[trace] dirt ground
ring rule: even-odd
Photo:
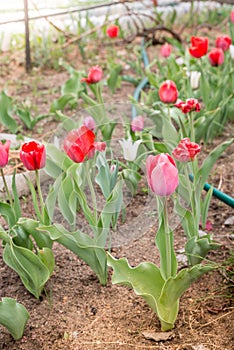
[[[2,260],[2,248],[0,248],[0,298],[6,296],[16,298],[18,302],[23,303],[31,315],[22,340],[14,341],[4,328],[0,327],[0,350],[11,350],[92,350],[101,349],[112,350],[145,349],[188,350],[233,350],[234,344],[233,323],[234,319],[233,282],[227,272],[234,268],[228,260],[233,249],[234,239],[233,235],[234,225],[225,221],[234,215],[233,209],[215,198],[212,199],[208,217],[212,224],[212,236],[221,244],[219,249],[210,253],[208,258],[220,263],[220,268],[204,276],[192,285],[181,299],[179,314],[174,328],[166,340],[155,341],[144,336],[145,332],[160,332],[160,324],[156,316],[143,300],[126,287],[111,284],[111,270],[106,288],[101,286],[91,269],[73,253],[55,243],[54,249],[56,265],[53,275],[47,284],[45,292],[38,301],[26,291],[16,273],[6,266]],[[136,197],[127,206],[127,221],[118,227],[117,232],[113,233],[113,241],[112,254],[117,257],[127,257],[132,267],[143,261],[159,262],[159,256],[154,243],[154,239],[157,223],[149,196],[140,190]],[[29,97],[40,113],[46,113],[50,102],[59,95],[58,87],[67,80],[67,73],[50,70],[33,72],[30,76],[26,75],[22,66],[14,60],[10,63],[11,73],[2,70],[0,85],[8,87],[8,92],[19,100]],[[224,153],[215,166],[209,179],[211,183],[230,196],[234,196],[233,187],[234,145]],[[50,138],[53,131],[58,126],[54,120],[43,122],[34,130],[34,135],[41,139]],[[122,105],[126,102],[127,96],[133,93],[133,85],[124,83],[114,96],[109,97],[111,102]],[[201,157],[216,145],[233,136],[233,125],[229,124],[222,135],[216,138],[213,144],[203,148]],[[179,225],[175,231],[175,246],[177,253],[186,240]],[[23,202],[25,213],[29,212],[31,207],[30,196]]]

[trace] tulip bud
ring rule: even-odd
[[[159,196],[166,196],[170,195],[175,191],[178,186],[179,182],[178,175],[178,171],[174,160],[168,153],[163,153],[155,156],[149,155],[146,161],[146,171],[147,175],[148,183],[152,191]]]
[[[172,47],[170,44],[166,43],[162,46],[161,45],[160,54],[165,58],[166,58],[170,56],[171,55]]]
[[[214,48],[208,53],[208,57],[209,61],[212,66],[218,66],[223,64],[224,60],[224,53],[222,49],[218,48]]]
[[[38,142],[33,141],[29,141],[29,142],[23,144],[21,148],[20,154],[20,158],[22,162],[26,168],[27,169],[31,171],[34,170],[38,170],[44,167],[46,162],[46,155],[45,146],[42,144]]]
[[[191,71],[190,74],[190,80],[191,88],[194,90],[198,89],[200,81],[201,73],[197,71]]]
[[[233,61],[234,59],[234,45],[230,45],[229,48],[230,56]]]
[[[165,103],[175,103],[178,97],[178,91],[176,85],[173,81],[169,80],[166,80],[166,81],[162,83],[160,87],[158,92],[160,100]]]
[[[107,28],[106,33],[110,38],[114,38],[118,36],[119,31],[119,27],[116,25],[111,25]]]
[[[8,162],[9,152],[10,145],[11,141],[9,140],[5,141],[7,142],[0,141],[0,168],[2,168],[6,166]]]
[[[131,130],[134,132],[138,131],[142,131],[144,128],[144,119],[143,117],[139,115],[139,116],[136,117],[132,120],[131,125]]]

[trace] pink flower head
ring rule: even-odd
[[[136,117],[132,120],[131,125],[131,130],[134,132],[138,131],[142,131],[144,128],[144,120],[143,116],[140,116],[140,115]]]
[[[206,37],[198,37],[192,36],[190,40],[191,40],[191,45],[189,49],[190,54],[194,57],[197,58],[199,58],[205,55],[207,55],[206,54],[208,50],[208,38]]]
[[[5,141],[7,142],[0,141],[0,168],[2,168],[6,166],[8,162],[9,154],[9,150],[11,141],[9,140]]]
[[[102,152],[105,151],[106,147],[106,143],[104,142],[95,142],[94,144],[95,150],[100,151],[98,152]]]
[[[213,48],[208,54],[208,58],[211,65],[216,67],[223,64],[224,62],[224,58],[225,58],[223,50],[219,48]]]
[[[223,50],[223,51],[227,51],[232,43],[232,39],[227,35],[222,35],[224,36],[219,36],[216,40],[216,48],[219,48]]]
[[[230,14],[230,19],[233,24],[234,22],[234,9],[233,9]]]
[[[170,44],[166,43],[165,44],[161,46],[160,52],[161,56],[163,56],[165,58],[169,57],[171,55],[172,47]]]
[[[116,25],[111,25],[107,28],[106,33],[110,38],[114,38],[118,36],[119,32],[119,27]]]
[[[101,80],[103,76],[103,72],[101,68],[98,66],[92,66],[89,71],[88,76],[87,78],[83,78],[82,77],[81,82],[86,82],[88,84],[92,84],[97,83]]]
[[[177,161],[184,162],[193,161],[196,155],[200,152],[201,148],[199,145],[193,142],[191,142],[189,138],[185,138],[181,140],[177,146],[172,152],[172,154]]]
[[[174,160],[168,153],[163,153],[155,156],[149,155],[146,161],[146,170],[148,183],[152,191],[159,196],[166,196],[170,195],[175,191],[178,186],[179,182],[178,177],[178,171]]]
[[[20,154],[20,158],[22,162],[26,168],[27,169],[31,171],[40,169],[44,167],[46,162],[46,155],[45,146],[42,144],[38,142],[33,141],[29,141],[29,142],[24,143],[21,148]]]
[[[185,102],[181,100],[177,101],[178,102],[173,105],[178,108],[185,114],[186,114],[193,111],[199,112],[200,110],[200,104],[197,99],[193,98],[190,98],[185,101]]]
[[[205,230],[208,231],[212,231],[213,227],[212,223],[210,222],[212,221],[207,220],[205,224]],[[202,222],[199,223],[199,228],[202,228]]]
[[[178,91],[176,85],[173,81],[169,80],[166,80],[166,81],[162,83],[160,87],[158,92],[160,100],[164,103],[175,103],[178,97]]]
[[[96,125],[95,121],[92,116],[88,116],[86,117],[85,117],[83,121],[83,125],[87,127],[89,129],[93,131],[96,127]]]

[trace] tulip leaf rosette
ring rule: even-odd
[[[133,288],[136,294],[142,296],[144,299],[155,312],[160,319],[162,332],[173,328],[177,317],[179,306],[179,300],[182,295],[198,277],[211,270],[211,266],[203,266],[198,264],[191,268],[182,270],[177,273],[177,262],[173,245],[173,232],[170,227],[168,221],[168,212],[167,208],[168,196],[173,195],[177,188],[179,181],[178,170],[172,157],[168,153],[164,153],[154,156],[150,155],[146,161],[146,170],[149,187],[156,194],[159,217],[159,225],[155,240],[160,256],[160,268],[150,262],[143,262],[135,267],[131,267],[125,257],[118,260],[108,253],[108,265],[113,268],[112,283],[124,284]]]

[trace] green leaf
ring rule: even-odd
[[[6,203],[2,202],[0,202],[0,213],[7,221],[10,227],[14,226],[17,220],[16,219],[14,211],[10,205]]]
[[[202,227],[205,227],[207,219],[208,212],[213,192],[213,188],[211,187],[203,200],[202,202],[201,200],[201,215]]]
[[[30,316],[27,310],[23,305],[19,303],[14,299],[6,297],[4,297],[0,303],[0,324],[6,327],[15,340],[19,340],[23,335],[24,329],[27,322]]]
[[[42,262],[40,258],[30,250],[25,248],[16,246],[12,241],[10,244],[6,244],[3,254],[3,259],[6,264],[11,268],[17,272],[21,279],[26,289],[31,293],[38,299],[43,289],[45,284],[50,277],[50,273],[48,269]]]
[[[112,277],[112,284],[123,284],[133,288],[134,292],[138,295],[143,297],[148,304],[154,311],[154,312],[158,313],[157,306],[157,301],[161,295],[161,291],[165,282],[158,267],[150,262],[144,262],[140,263],[137,267],[131,267],[128,262],[126,258],[122,258],[118,260],[113,257],[109,252],[107,258],[107,262],[108,266],[112,267],[114,271]]]
[[[112,93],[113,94],[114,94],[119,82],[120,74],[120,73],[122,70],[122,65],[118,64],[111,68],[111,71],[109,77],[108,76],[107,82],[108,86]]]
[[[55,262],[54,255],[51,249],[47,247],[43,247],[45,248],[39,250],[38,253],[39,258],[40,258],[43,263],[48,269],[50,273],[50,277],[51,276],[54,270]],[[45,236],[45,234],[43,233],[39,232],[37,233]],[[49,236],[48,239],[50,239]]]
[[[220,245],[212,240],[211,236],[210,235],[206,235],[200,238],[196,236],[190,238],[187,242],[185,246],[185,252],[187,255],[191,266],[194,266],[200,263],[207,255],[210,250],[217,249]]]
[[[14,199],[13,203],[13,207],[15,215],[16,220],[18,220],[21,215],[21,211],[20,202],[16,185],[15,176],[16,178],[16,173],[15,170],[12,179],[12,187],[13,199]]]
[[[15,120],[12,115],[13,109],[13,105],[12,98],[5,93],[5,91],[2,91],[0,94],[0,122],[9,130],[14,134],[15,134],[18,128],[17,122]]]
[[[77,205],[76,201],[74,183],[72,179],[68,176],[67,176],[62,180],[61,185],[58,191],[58,204],[63,216],[67,220],[70,225],[74,224],[76,220],[76,211]]]
[[[55,240],[76,254],[88,264],[96,274],[99,279],[101,284],[105,285],[107,281],[107,270],[106,253],[104,248],[96,245],[93,239],[87,235],[79,231],[71,232],[67,231],[62,225],[58,224],[47,226],[42,226],[37,229],[50,235],[51,240]]]

